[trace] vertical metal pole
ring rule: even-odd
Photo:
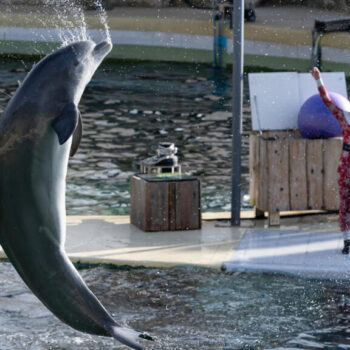
[[[217,4],[216,0],[214,0],[212,1],[213,11],[213,67],[216,68],[217,68],[217,35],[216,31],[217,21],[217,12],[216,10]]]
[[[232,124],[232,175],[231,220],[231,226],[240,226],[241,192],[241,144],[242,122],[243,72],[244,40],[244,0],[233,0],[233,60],[232,81],[233,85],[232,98],[232,111],[233,115]]]

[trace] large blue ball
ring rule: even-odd
[[[301,107],[299,112],[298,119],[298,126],[302,137],[307,138],[328,138],[340,136],[342,135],[342,133],[340,125],[336,118],[331,113],[323,102],[319,94],[316,94],[307,99]],[[332,97],[332,93],[328,93]]]

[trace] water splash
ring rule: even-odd
[[[49,22],[45,19],[40,20],[45,27],[51,27],[55,28],[58,36],[63,46],[67,45],[72,42],[90,39],[87,30],[87,24],[83,6],[81,2],[77,0],[45,0],[43,5],[47,12],[52,14],[49,18]]]
[[[54,10],[55,16],[58,20],[56,27],[59,31],[60,38],[63,45],[66,45],[72,42],[82,40],[94,40],[88,29],[87,21],[84,10],[86,2],[79,0],[45,0],[46,4]],[[104,8],[102,4],[102,0],[92,0],[91,6],[97,10],[94,14],[98,19],[99,24],[102,26],[102,40],[107,40],[111,41],[110,34],[110,29],[108,23],[106,10]]]
[[[1,21],[6,25],[10,27],[21,27],[30,28],[31,35],[36,43],[40,43],[41,50],[46,46],[52,48],[52,43],[58,43],[64,46],[69,44],[75,41],[90,40],[97,42],[103,40],[107,40],[111,41],[110,33],[110,29],[108,24],[107,13],[102,4],[102,0],[92,0],[88,1],[78,0],[44,0],[40,7],[11,4],[5,6],[0,16]],[[95,11],[86,16],[87,2]],[[94,23],[94,30],[89,29],[90,23]]]
[[[107,12],[106,11],[102,4],[102,0],[95,0],[94,4],[95,4],[100,21],[104,28],[105,35],[106,41],[107,39],[110,43],[111,42],[110,29],[108,22]]]

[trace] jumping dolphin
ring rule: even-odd
[[[0,120],[0,244],[17,271],[27,285],[51,312],[68,325],[80,331],[101,336],[110,336],[135,349],[142,349],[137,338],[151,339],[147,335],[119,325],[111,316],[88,288],[68,258],[64,250],[66,230],[65,195],[65,183],[69,154],[74,153],[78,146],[81,136],[81,123],[79,111],[77,107],[86,86],[102,60],[110,51],[112,46],[109,40],[96,44],[91,41],[79,41],[61,48],[41,60],[27,76],[8,104]]]

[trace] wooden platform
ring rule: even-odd
[[[342,143],[342,138],[322,139],[302,139],[297,131],[266,131],[261,135],[251,132],[250,139],[250,196],[252,204],[256,206],[258,215],[262,212],[269,212],[270,224],[279,223],[279,212],[284,211],[323,210],[333,211],[339,209],[339,200],[337,178],[337,169]]]

